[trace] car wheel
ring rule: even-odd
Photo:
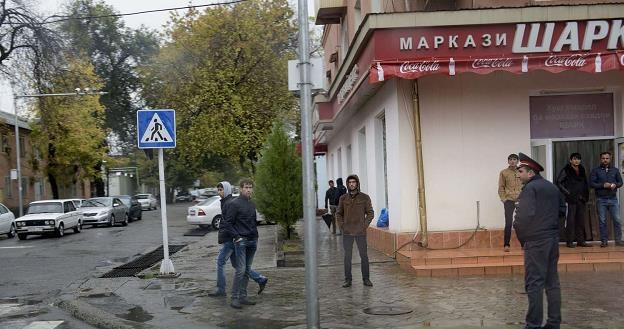
[[[57,237],[61,237],[64,236],[64,227],[63,223],[60,223],[58,229],[56,231],[56,235]]]
[[[212,228],[216,230],[218,230],[220,226],[220,223],[222,219],[222,216],[220,215],[218,215],[214,217],[212,221]]]
[[[113,215],[111,215],[109,221],[108,226],[111,227],[115,225],[115,216]]]
[[[77,225],[73,228],[75,234],[76,233],[80,233],[82,229],[82,223],[80,220]]]
[[[27,234],[23,233],[18,233],[17,235],[19,240],[26,240],[27,238]]]
[[[124,219],[123,223],[122,221],[122,226],[127,226],[129,222],[129,218],[128,214],[125,214]]]
[[[16,229],[14,224],[12,224],[8,233],[7,234],[8,238],[13,238],[16,234]]]

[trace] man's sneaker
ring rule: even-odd
[[[350,280],[345,280],[342,286],[344,288],[346,288],[351,287],[352,283],[352,281]]]
[[[608,246],[608,242],[606,241],[602,241],[600,245],[601,248],[604,248]]]
[[[617,246],[624,246],[624,241],[622,240],[618,240],[620,241],[616,241],[615,244]]]
[[[237,299],[233,299],[230,304],[231,307],[237,309],[242,309],[242,306],[239,300]]]
[[[256,302],[248,299],[246,298],[242,298],[238,300],[241,305],[256,305]]]
[[[268,278],[264,278],[264,281],[263,281],[259,283],[258,282],[259,288],[259,289],[257,293],[259,296],[262,293],[265,288],[267,283],[268,283]]]
[[[510,246],[504,246],[504,251],[506,252],[510,252]]]
[[[568,248],[575,248],[575,246],[573,242],[567,242],[566,245]]]
[[[226,295],[226,293],[218,290],[215,290],[208,293],[208,296],[213,297],[225,297]]]
[[[373,285],[373,284],[369,279],[365,279],[364,278],[363,283],[365,286],[372,287]]]
[[[580,242],[582,243],[577,243],[577,246],[580,247],[592,247],[592,245],[586,242]]]

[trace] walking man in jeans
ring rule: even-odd
[[[624,246],[622,239],[622,231],[619,210],[619,206],[617,198],[617,189],[623,186],[622,178],[620,174],[619,169],[611,165],[611,152],[602,152],[600,155],[600,166],[593,169],[590,176],[590,186],[595,189],[597,209],[599,220],[599,226],[601,242],[600,247],[608,247],[608,234],[606,218],[606,212],[609,211],[614,225],[615,244],[618,246]]]
[[[359,190],[360,184],[359,179],[357,175],[351,175],[347,177],[347,183],[348,193],[341,196],[338,205],[336,213],[336,218],[343,232],[344,264],[345,280],[342,287],[346,288],[352,286],[352,252],[354,240],[356,242],[361,260],[361,267],[363,283],[366,286],[374,286],[370,280],[369,267],[369,262],[367,252],[367,242],[366,237],[367,229],[374,217],[374,213],[370,197]]]
[[[498,192],[500,199],[504,206],[505,223],[504,234],[504,250],[508,253],[510,250],[510,243],[512,230],[513,214],[515,207],[515,203],[517,200],[522,187],[522,183],[518,175],[516,166],[518,162],[518,156],[515,154],[510,154],[507,159],[508,161],[508,167],[502,170],[499,175]]]
[[[234,244],[232,239],[224,229],[224,225],[219,225],[218,242],[221,245],[217,259],[217,288],[208,294],[210,297],[223,297],[227,295],[225,291],[226,285],[225,271],[224,267],[229,258],[233,267],[236,268],[236,258],[234,255]],[[233,200],[231,183],[224,181],[217,184],[217,190],[220,196],[222,220],[225,218],[228,204]],[[249,277],[259,285],[258,295],[263,291],[269,279],[250,269]]]
[[[247,298],[247,287],[252,264],[257,247],[258,233],[256,225],[256,208],[254,203],[250,199],[253,189],[253,181],[250,179],[242,179],[240,182],[240,196],[229,203],[227,208],[224,226],[224,228],[233,239],[236,261],[236,268],[232,290],[232,298],[230,306],[237,309],[241,309],[243,305],[255,305],[255,302]]]

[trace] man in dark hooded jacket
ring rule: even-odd
[[[581,164],[581,155],[578,153],[571,153],[569,163],[560,172],[556,180],[556,184],[560,191],[564,194],[567,205],[566,233],[567,239],[567,247],[574,248],[574,240],[576,237],[577,246],[582,247],[592,247],[585,240],[585,210],[589,195],[589,188],[585,169]]]
[[[213,291],[209,293],[209,296],[214,297],[218,297],[227,296],[225,291],[226,285],[225,271],[224,267],[229,258],[234,269],[237,266],[236,257],[233,257],[234,251],[234,244],[233,239],[229,233],[224,229],[225,225],[219,225],[218,242],[220,245],[220,250],[217,259],[217,286]],[[225,218],[229,204],[233,200],[231,183],[224,181],[217,184],[217,190],[220,196],[221,210],[222,219]],[[269,279],[251,269],[248,276],[259,285],[258,295],[263,291]]]
[[[337,186],[336,187],[336,191],[334,194],[334,199],[333,204],[337,206],[339,202],[341,196],[347,193],[347,190],[343,183],[343,182],[342,178],[337,178],[336,182]],[[342,233],[342,228],[341,224],[337,223],[338,228],[338,232],[337,235],[341,235]],[[332,221],[337,222],[336,218],[335,217],[335,212],[333,212],[334,217]],[[334,230],[336,225],[334,222]]]
[[[367,230],[374,217],[374,213],[370,197],[366,194],[360,192],[360,182],[357,175],[353,174],[347,177],[348,194],[341,195],[336,213],[336,219],[343,232],[344,264],[345,280],[343,286],[345,288],[350,287],[352,283],[352,277],[351,268],[353,243],[356,242],[361,260],[361,267],[363,283],[366,286],[372,286],[369,273],[369,263],[367,253]]]

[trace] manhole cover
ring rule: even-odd
[[[412,309],[406,307],[396,306],[375,306],[373,307],[365,308],[363,311],[364,313],[374,315],[400,315],[410,313],[412,312]]]

